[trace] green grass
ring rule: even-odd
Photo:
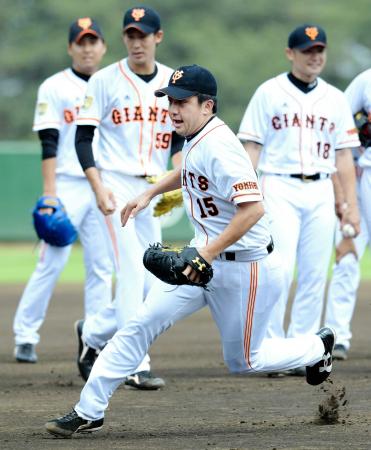
[[[25,283],[31,275],[37,261],[38,253],[38,249],[34,246],[30,244],[5,244],[0,244],[0,284],[9,283]],[[84,279],[84,273],[82,249],[80,245],[75,245],[72,250],[70,258],[60,277],[60,283],[81,283]],[[362,279],[371,280],[371,256],[370,251],[368,248],[362,260],[361,267]]]

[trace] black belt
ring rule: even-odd
[[[230,261],[235,261],[236,259],[236,252],[224,252],[225,258],[225,260]],[[273,240],[272,238],[270,242],[266,247],[268,254],[272,253],[274,246]]]
[[[316,173],[312,175],[306,175],[301,173],[295,174],[283,174],[277,173],[274,175],[283,176],[287,176],[289,177],[301,179],[303,181],[316,181],[321,179],[325,179],[329,178],[330,174],[324,173]]]

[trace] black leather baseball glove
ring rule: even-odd
[[[360,111],[354,115],[355,123],[358,130],[359,136],[360,142],[361,140],[361,145],[366,148],[370,146],[371,146],[371,123],[369,120],[368,116],[364,110]]]
[[[178,250],[163,246],[159,243],[149,246],[144,255],[143,262],[145,267],[158,278],[167,283],[173,285],[181,285],[186,284],[206,288],[207,283],[209,283],[213,276],[212,266],[201,256],[195,247],[185,247],[181,250]],[[189,265],[200,274],[200,282],[196,283],[190,280],[182,273],[185,269]]]

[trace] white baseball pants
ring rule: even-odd
[[[75,407],[76,412],[85,419],[92,420],[102,418],[111,396],[126,376],[132,373],[157,337],[177,322],[204,307],[208,306],[220,332],[223,350],[224,359],[231,372],[250,373],[265,371],[276,371],[314,364],[320,360],[324,352],[322,340],[316,335],[287,339],[266,339],[266,330],[273,305],[277,302],[282,287],[281,262],[274,253],[256,262],[236,262],[216,260],[213,262],[214,276],[208,286],[209,290],[185,285],[177,287],[168,285],[157,280],[135,316],[120,329],[99,355],[88,380],[81,393],[80,400]]]
[[[298,275],[296,291],[287,336],[292,337],[315,333],[320,325],[328,268],[332,251],[335,226],[334,199],[333,186],[330,178],[322,180],[306,182],[285,176],[269,175],[265,174],[261,181],[265,206],[271,220],[271,229],[276,251],[280,254],[284,277],[283,288],[278,302],[274,309],[268,329],[268,337],[285,337],[284,319],[289,293],[293,279],[296,262]]]
[[[116,290],[113,304],[108,304],[95,315],[87,319],[83,328],[83,340],[90,346],[97,349],[102,348],[118,329],[124,327],[128,320],[135,315],[142,304],[149,290],[155,279],[151,273],[146,270],[143,265],[143,254],[150,244],[161,241],[161,226],[159,218],[153,218],[153,207],[148,208],[143,211],[134,219],[130,219],[124,229],[121,224],[120,212],[127,202],[141,193],[148,188],[149,184],[143,177],[128,176],[113,172],[103,171],[102,176],[103,183],[113,191],[117,202],[117,208],[115,213],[101,220],[102,229],[106,239],[110,244],[110,249],[116,266]],[[149,370],[149,359],[148,354],[135,371]]]
[[[84,177],[57,176],[57,194],[63,203],[72,222],[77,229],[84,252],[84,261],[86,275],[84,293],[85,317],[95,314],[102,306],[110,302],[112,298],[112,280],[113,264],[109,254],[108,247],[102,235],[95,205],[95,200],[88,181]],[[39,259],[35,269],[24,291],[17,309],[13,325],[16,345],[27,343],[37,344],[40,339],[38,332],[45,318],[47,310],[54,288],[59,276],[68,260],[72,246],[57,247],[42,243]]]
[[[351,327],[350,326],[357,298],[357,292],[360,281],[360,272],[359,261],[361,260],[369,241],[369,237],[362,207],[360,208],[361,216],[361,232],[354,240],[357,256],[352,253],[345,254],[338,263],[334,263],[332,276],[328,292],[325,322],[326,326],[332,327],[336,331],[337,337],[337,344],[343,345],[348,350],[350,347],[350,341],[352,337]],[[336,245],[342,240],[342,234],[338,225],[336,232]],[[358,199],[361,207],[360,195],[360,188],[358,183]]]

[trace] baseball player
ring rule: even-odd
[[[320,26],[306,24],[296,28],[289,36],[286,55],[291,64],[291,71],[277,76],[265,82],[257,89],[248,106],[241,123],[238,135],[254,164],[262,173],[261,181],[266,207],[271,219],[272,234],[284,271],[284,281],[280,299],[275,307],[268,329],[268,337],[285,337],[283,325],[285,312],[296,261],[298,273],[297,286],[287,336],[294,337],[311,334],[318,328],[320,323],[327,272],[331,254],[335,223],[333,186],[330,175],[337,171],[348,207],[342,218],[342,224],[351,224],[359,233],[359,215],[357,206],[354,169],[350,147],[358,146],[359,142],[351,112],[344,94],[318,77],[326,64],[326,33]],[[299,368],[291,374],[305,375],[305,368]]]
[[[113,267],[107,246],[101,234],[97,217],[98,213],[90,186],[78,162],[74,144],[76,126],[75,121],[77,113],[83,103],[88,80],[93,73],[97,71],[102,58],[106,51],[106,47],[101,30],[96,22],[90,18],[86,17],[77,20],[70,26],[68,52],[72,60],[72,66],[45,80],[39,88],[33,130],[38,132],[42,148],[43,195],[57,197],[62,201],[73,224],[78,231],[84,251],[84,260],[86,273],[85,292],[85,313],[86,317],[97,312],[104,303],[111,300],[111,278]],[[23,293],[14,320],[15,346],[15,357],[17,361],[33,363],[37,361],[35,347],[40,338],[38,331],[43,322],[55,284],[70,255],[71,246],[57,247],[42,243],[38,263]],[[47,208],[44,213],[52,213]]]
[[[278,299],[282,284],[280,261],[274,252],[257,178],[248,156],[238,139],[223,121],[216,117],[217,103],[217,85],[214,76],[206,69],[196,65],[179,67],[170,78],[167,87],[157,90],[156,94],[160,99],[167,94],[170,103],[169,113],[177,132],[187,138],[182,153],[182,167],[127,204],[121,212],[122,223],[126,228],[144,212],[154,196],[182,186],[186,211],[195,228],[195,237],[191,243],[206,261],[213,264],[214,276],[206,289],[186,284],[173,289],[160,280],[156,281],[137,314],[120,329],[99,355],[77,404],[71,413],[47,423],[45,428],[54,435],[67,437],[78,431],[96,431],[102,427],[104,412],[108,405],[109,398],[122,381],[139,363],[157,337],[179,320],[205,307],[209,307],[220,332],[225,362],[232,372],[249,373],[295,367],[299,365],[308,366],[307,381],[311,384],[319,384],[327,378],[331,370],[331,354],[335,338],[331,329],[325,328],[316,334],[290,339],[265,339],[265,333],[272,307]],[[197,282],[198,273],[188,265],[183,272],[192,281]]]
[[[175,133],[169,117],[167,99],[158,99],[153,94],[168,78],[173,71],[155,60],[156,47],[162,42],[163,34],[158,13],[149,7],[134,7],[125,12],[123,23],[123,41],[128,53],[127,57],[101,70],[89,80],[85,103],[81,109],[77,121],[76,148],[81,165],[94,191],[98,206],[105,216],[102,220],[102,229],[110,245],[116,268],[116,290],[114,303],[104,308],[82,326],[81,321],[77,326],[79,341],[79,353],[78,366],[83,379],[88,377],[97,353],[118,329],[123,327],[141,305],[154,279],[150,273],[144,270],[142,263],[143,254],[149,243],[161,240],[160,220],[154,217],[152,208],[148,209],[127,227],[122,229],[120,219],[120,210],[130,198],[146,190],[149,185],[146,176],[159,175],[166,171],[170,153],[180,160],[180,151],[183,141]],[[159,389],[165,382],[151,373],[148,355],[127,380],[126,384],[139,389]],[[91,141],[96,127],[99,131],[98,150],[98,162],[96,168],[91,147]]]
[[[370,149],[370,139],[363,141],[361,134],[361,142],[366,153],[362,157],[356,149],[353,153],[357,166],[357,187],[358,197],[361,213],[361,232],[355,239],[343,238],[341,232],[337,230],[336,239],[337,243],[336,252],[336,262],[334,266],[331,282],[329,287],[325,321],[326,325],[331,326],[337,331],[337,343],[334,350],[334,358],[341,360],[346,360],[350,346],[350,340],[352,336],[350,325],[356,301],[356,295],[360,280],[360,273],[359,262],[363,255],[367,245],[371,241],[365,218],[365,202],[361,200],[369,197],[369,191],[364,187],[362,191],[360,185],[365,172],[366,181],[368,174],[367,167],[371,166]],[[352,112],[355,115],[361,111],[371,112],[371,69],[367,69],[353,80],[344,92],[350,104]]]

